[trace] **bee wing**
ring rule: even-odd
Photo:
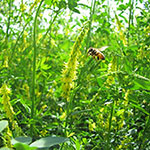
[[[98,49],[99,51],[103,51],[109,47],[110,46],[104,46]]]

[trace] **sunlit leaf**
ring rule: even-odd
[[[135,78],[133,82],[134,84],[131,89],[137,90],[138,89],[150,90],[150,79],[144,77],[137,74],[133,75],[135,76]]]
[[[21,137],[16,137],[16,138],[11,140],[11,143],[14,144],[19,143],[30,144],[32,142],[32,138],[31,137],[27,137],[19,136]]]
[[[144,113],[148,115],[150,115],[148,112],[139,105],[137,103],[137,105],[133,103],[132,102],[132,106],[133,106],[138,109]]]
[[[1,149],[0,147],[0,150],[13,150],[11,149],[6,147],[2,147]]]
[[[35,147],[29,147],[29,145],[21,143],[17,143],[13,146],[17,149],[15,150],[34,150],[38,148]]]
[[[33,147],[34,146],[40,148],[49,147],[62,143],[66,142],[68,139],[69,138],[61,137],[44,137],[46,138],[42,138],[36,141],[29,145]]]
[[[50,5],[52,4],[52,0],[45,0],[45,4]]]
[[[118,6],[117,10],[121,10],[122,11],[127,9],[128,7],[128,5],[121,4],[120,6],[119,4],[119,8]]]
[[[1,121],[0,122],[0,132],[2,132],[8,125],[8,121],[7,120],[3,120]]]
[[[69,9],[75,12],[80,14],[80,11],[74,7],[78,6],[77,5],[77,2],[79,1],[75,0],[68,0],[68,5]]]

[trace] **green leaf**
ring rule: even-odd
[[[34,150],[38,148],[35,147],[28,147],[30,146],[22,143],[17,143],[13,146],[17,149],[15,150]]]
[[[116,115],[118,116],[122,115],[125,111],[125,109],[119,109],[121,110],[117,111]]]
[[[2,147],[1,149],[0,147],[0,150],[13,150],[11,149],[6,147]]]
[[[75,12],[80,14],[80,11],[74,7],[78,6],[77,5],[77,1],[79,0],[68,0],[68,5],[69,9]]]
[[[126,23],[128,22],[128,19],[124,16],[120,14],[118,15],[122,18],[123,18]]]
[[[52,4],[52,0],[45,0],[45,4],[50,5]]]
[[[147,111],[140,106],[132,103],[131,105],[138,109],[147,115],[150,115]]]
[[[49,147],[62,143],[67,141],[68,139],[69,138],[61,137],[44,137],[46,138],[42,138],[32,143],[30,146],[34,146],[40,148]]]
[[[93,111],[91,109],[87,109],[87,110],[75,111],[70,115],[74,115],[86,112]]]
[[[102,86],[104,82],[104,80],[102,78],[98,77],[97,80],[99,86]]]
[[[21,137],[16,137],[16,138],[11,140],[11,142],[13,145],[17,143],[30,144],[32,142],[32,138],[31,137],[27,137],[19,136]]]
[[[133,86],[131,89],[135,90],[139,89],[150,90],[150,79],[144,77],[137,74],[133,75],[136,77],[133,82],[134,85]]]
[[[8,121],[7,120],[3,120],[1,121],[0,122],[0,132],[2,132],[8,125]]]
[[[117,9],[117,10],[121,10],[122,11],[127,9],[128,7],[128,5],[120,4],[118,8]]]
[[[79,5],[84,7],[90,9],[90,6],[87,5],[82,3],[78,3],[78,7]]]
[[[71,9],[77,6],[77,0],[68,0],[68,5],[69,9]]]
[[[125,71],[129,73],[132,73],[132,69],[131,64],[127,57],[124,57],[123,60],[123,66],[122,66],[124,70]]]
[[[71,10],[79,14],[80,14],[80,11],[78,9],[74,8]]]

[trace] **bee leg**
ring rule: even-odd
[[[95,56],[91,56],[93,57],[94,60],[95,58]]]

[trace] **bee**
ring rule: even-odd
[[[99,59],[104,60],[105,60],[105,56],[104,55],[101,51],[106,50],[104,49],[108,48],[108,46],[105,46],[99,49],[91,47],[88,49],[88,55],[91,55],[95,60],[97,56],[97,60],[101,60]]]

